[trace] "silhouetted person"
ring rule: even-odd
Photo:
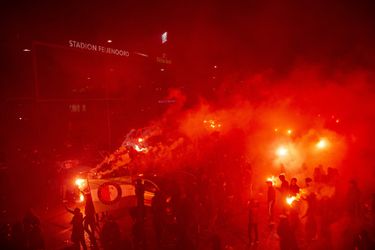
[[[289,216],[288,214],[289,220],[289,224],[291,231],[291,236],[296,242],[297,234],[298,230],[299,232],[301,221],[300,223],[299,212],[299,202],[294,200],[289,209]]]
[[[317,218],[316,220],[317,214],[317,201],[316,196],[314,192],[309,192],[306,197],[307,205],[306,215],[305,213],[304,217],[306,217],[305,231],[306,235],[306,239],[308,242],[316,238],[317,230]]]
[[[152,205],[153,223],[157,244],[157,248],[160,249],[161,247],[163,231],[163,216],[164,212],[163,207],[164,209],[164,203],[162,195],[159,191],[157,191],[154,196],[152,200]]]
[[[66,207],[67,211],[73,214],[73,217],[71,221],[72,226],[72,230],[71,239],[74,244],[74,248],[76,249],[80,249],[80,245],[82,245],[82,248],[85,250],[87,249],[84,236],[83,218],[83,214],[81,213],[79,208],[74,208],[76,209],[72,210]]]
[[[365,230],[362,230],[356,237],[354,241],[354,248],[358,250],[371,250],[375,249],[375,244],[374,242],[368,234],[369,233]]]
[[[272,224],[273,224],[274,218],[274,207],[276,199],[276,192],[272,181],[267,181],[268,190],[267,191],[267,195],[268,213],[269,223]]]
[[[26,237],[26,244],[28,248],[28,249],[32,250],[36,249],[34,250],[44,249],[44,241],[40,227],[40,222],[39,218],[35,215],[31,209],[29,209],[25,214],[24,218],[23,219],[24,232]]]
[[[259,204],[257,201],[253,200],[252,199],[249,203],[248,225],[248,234],[249,244],[252,245],[259,242],[258,230],[259,218]]]
[[[134,250],[138,250],[145,249],[145,243],[144,222],[143,218],[141,219],[138,214],[138,208],[132,208],[130,211],[131,216],[133,220],[132,231],[133,240]]]
[[[40,221],[38,217],[35,215],[31,209],[29,209],[25,214],[23,219],[23,223],[25,231],[27,232],[32,229],[32,227],[36,226],[37,224],[38,226],[40,225]]]
[[[324,178],[323,166],[322,165],[318,165],[320,166],[314,168],[314,174],[313,172],[314,182],[318,183],[323,182]]]
[[[11,233],[11,228],[9,224],[5,223],[6,224],[1,224],[0,231],[0,249],[11,249]]]
[[[91,195],[92,194],[89,193],[85,194],[85,202],[86,200],[85,208],[84,227],[84,229],[87,233],[89,236],[89,240],[90,238],[91,245],[95,246],[97,245],[95,236],[96,226],[96,219],[95,210]]]
[[[281,182],[281,186],[280,184],[279,190],[281,195],[280,195],[282,203],[281,206],[283,211],[285,212],[286,208],[286,199],[289,195],[290,191],[289,188],[289,184],[284,174],[280,174],[279,177],[279,178]]]
[[[221,244],[222,246],[221,242],[221,239],[219,235],[216,232],[212,237],[212,250],[220,250],[222,249]]]
[[[312,179],[310,177],[306,177],[308,178],[305,178],[305,185],[306,189],[310,190],[311,192],[312,184]]]
[[[327,180],[328,184],[335,185],[337,181],[337,179],[339,176],[338,170],[335,168],[328,167],[327,170]]]
[[[297,184],[297,178],[292,178],[290,184],[290,195],[294,196],[298,194],[300,190],[300,188]]]
[[[355,217],[359,217],[360,213],[360,191],[358,187],[357,183],[355,180],[351,180],[350,183],[349,189],[347,195],[347,209],[349,213],[353,218]]]
[[[190,250],[193,248],[191,238],[190,232],[189,230],[192,223],[193,223],[192,208],[190,201],[187,197],[185,193],[184,193],[174,200],[176,202],[175,206],[177,229],[177,239],[178,249],[184,250],[182,249]]]
[[[28,249],[31,250],[43,250],[45,249],[45,245],[43,236],[39,225],[34,225],[29,234],[28,239]]]
[[[279,224],[277,228],[277,234],[279,235],[280,243],[280,250],[293,250],[297,249],[296,246],[296,239],[295,239],[289,224],[288,217],[285,215],[281,215]]]
[[[120,233],[120,229],[118,223],[111,217],[113,216],[108,216],[108,217],[104,223],[101,233],[101,239],[102,245],[104,250],[115,250],[120,249],[121,239]]]
[[[12,225],[11,232],[11,237],[10,241],[11,249],[17,249],[15,250],[23,249],[27,249],[27,240],[25,232],[22,223],[14,223],[16,224]]]
[[[285,175],[281,174],[280,176],[279,174],[279,178],[281,182],[281,185],[279,189],[282,195],[286,197],[288,194],[289,196],[289,184],[287,180],[286,179]]]
[[[144,214],[145,210],[144,205],[144,196],[145,188],[143,183],[141,179],[137,179],[136,182],[135,187],[135,191],[137,202],[138,216],[139,216],[138,220],[143,220],[144,218]]]

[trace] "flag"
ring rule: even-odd
[[[136,205],[135,192],[135,188],[132,182],[132,177],[126,176],[124,177],[113,178],[105,179],[89,179],[88,184],[90,188],[91,194],[95,209],[97,213],[108,211],[122,209],[131,207]]]
[[[135,187],[133,184],[132,178],[129,176],[125,176],[121,177],[104,179],[89,179],[88,183],[90,190],[92,199],[95,209],[96,213],[117,210],[132,207],[137,205],[135,194]],[[151,202],[154,195],[154,190],[149,190],[148,186],[153,186],[157,185],[148,180],[144,179],[143,182],[148,184],[145,189],[144,198],[144,206],[151,206]]]

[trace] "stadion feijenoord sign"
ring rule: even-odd
[[[98,52],[101,53],[108,54],[112,55],[129,57],[130,54],[129,51],[108,47],[103,46],[95,44],[78,41],[73,40],[69,40],[69,47],[74,48],[85,50]]]

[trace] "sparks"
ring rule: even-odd
[[[294,132],[290,129],[288,129],[287,132],[288,135],[290,135]]]

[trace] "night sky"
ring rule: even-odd
[[[187,108],[195,106],[202,99],[219,102],[213,105],[223,105],[230,100],[229,96],[246,93],[246,98],[258,101],[269,86],[288,80],[294,72],[300,71],[310,77],[309,70],[300,70],[304,67],[317,69],[326,82],[340,75],[350,74],[355,71],[362,71],[372,77],[375,54],[375,3],[371,1],[201,1],[185,3],[174,1],[75,1],[54,2],[48,1],[14,1],[2,4],[1,13],[2,34],[0,44],[2,55],[1,99],[3,104],[4,136],[16,148],[15,140],[7,136],[20,137],[19,141],[29,141],[22,134],[38,134],[46,130],[40,127],[48,117],[53,121],[62,109],[56,102],[43,109],[39,107],[36,86],[40,84],[41,100],[93,98],[106,96],[123,99],[126,103],[112,105],[125,108],[114,108],[114,118],[128,125],[123,130],[120,125],[111,146],[117,145],[128,129],[145,125],[165,111],[168,107],[154,104],[166,98],[170,88],[180,89],[187,97]],[[110,46],[150,55],[148,59],[125,60],[103,57],[72,51],[64,53],[70,39],[108,46],[107,40],[113,40]],[[310,81],[298,81],[290,78],[290,84],[284,85],[285,95],[298,86],[296,96],[302,95],[313,86]],[[242,86],[250,79],[256,78],[258,74],[269,79],[267,84]],[[155,58],[164,54],[173,61],[171,66],[155,64]],[[32,49],[36,41],[62,49],[41,46],[30,52],[24,52],[23,49]],[[66,139],[66,135],[45,143],[54,145]],[[168,43],[161,44],[160,35],[168,31]],[[103,120],[107,109],[103,108],[102,116],[81,119]],[[51,135],[59,135],[70,126],[68,122],[60,132],[51,131]],[[20,125],[19,121],[24,113],[27,123]],[[309,104],[309,108],[320,109],[320,104]],[[373,89],[372,81],[366,81],[366,88]],[[64,107],[73,107],[76,103],[69,101]],[[131,111],[140,111],[142,115],[133,116]],[[316,97],[306,96],[304,100],[314,100]],[[61,128],[59,123],[47,127]],[[96,129],[103,130],[104,124]]]
[[[358,66],[372,66],[374,51],[373,47],[375,27],[374,15],[375,7],[372,1],[248,1],[202,1],[184,4],[173,1],[116,1],[111,3],[99,1],[85,1],[78,3],[74,1],[56,2],[26,2],[13,2],[2,8],[3,30],[2,45],[10,59],[15,58],[20,49],[30,46],[33,40],[62,44],[69,39],[101,42],[112,39],[116,45],[133,50],[142,50],[150,53],[155,51],[160,42],[160,34],[165,31],[170,32],[170,45],[178,55],[179,60],[190,66],[195,65],[203,66],[212,62],[224,64],[234,70],[240,67],[255,70],[269,68],[283,69],[301,61],[316,63],[335,63],[345,61],[354,62]]]

